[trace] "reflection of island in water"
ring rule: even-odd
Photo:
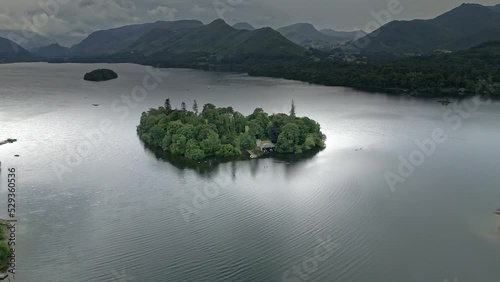
[[[252,176],[255,177],[262,160],[274,159],[273,163],[277,163],[286,166],[286,172],[290,172],[302,164],[316,156],[324,148],[316,148],[301,154],[287,154],[269,153],[257,159],[252,159],[249,155],[245,154],[233,157],[219,158],[212,157],[199,161],[191,160],[181,156],[174,155],[168,152],[163,151],[162,148],[151,146],[142,142],[141,142],[144,146],[145,150],[153,154],[158,160],[167,161],[168,163],[181,170],[190,169],[198,172],[200,175],[209,177],[218,171],[220,163],[221,164],[231,163],[231,174],[236,178],[236,162],[244,161],[249,163]],[[265,161],[267,165],[269,162]]]

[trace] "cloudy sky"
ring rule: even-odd
[[[206,23],[218,18],[222,18],[227,22],[231,24],[242,21],[250,23],[257,27],[268,26],[275,28],[298,22],[310,22],[318,28],[332,28],[338,30],[345,30],[364,29],[367,23],[374,20],[373,14],[388,9],[388,4],[396,1],[402,1],[397,14],[390,15],[392,19],[399,19],[432,18],[462,4],[461,0],[1,0],[0,11],[0,29],[20,29],[24,26],[30,25],[35,26],[40,34],[86,34],[99,29],[110,28],[135,23],[152,22],[158,20],[198,19]],[[470,0],[469,2],[479,3],[485,5],[497,5],[500,0]],[[49,3],[45,7],[39,3]]]

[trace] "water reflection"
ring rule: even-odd
[[[181,156],[175,155],[164,151],[158,147],[151,146],[141,141],[145,152],[153,156],[158,160],[165,161],[181,171],[190,170],[196,171],[200,175],[204,177],[211,178],[217,174],[221,164],[229,163],[231,168],[228,168],[233,179],[236,180],[237,168],[237,162],[244,161],[248,162],[248,164],[252,178],[256,177],[260,169],[264,168],[268,168],[270,159],[274,161],[271,163],[282,164],[285,176],[289,176],[294,173],[306,163],[314,158],[324,149],[322,148],[317,148],[303,153],[299,155],[271,153],[264,156],[258,159],[251,159],[248,155],[243,155],[235,157],[223,158],[210,158],[200,161],[191,160]]]

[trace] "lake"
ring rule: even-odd
[[[7,218],[7,167],[17,167],[16,215],[17,219],[16,277],[18,281],[302,281],[431,282],[458,281],[491,282],[500,280],[500,217],[492,214],[500,205],[500,104],[489,101],[468,100],[444,106],[435,101],[364,92],[342,87],[326,87],[279,79],[251,77],[241,74],[208,72],[181,69],[155,70],[132,64],[106,65],[26,63],[0,66],[0,139],[17,138],[19,142],[0,146],[0,159],[2,163],[0,217]],[[194,165],[164,157],[145,147],[135,133],[142,112],[162,105],[167,97],[175,108],[185,101],[190,109],[195,98],[200,106],[206,103],[232,107],[248,116],[258,106],[271,113],[288,112],[293,98],[299,116],[307,116],[319,122],[327,138],[325,150],[294,158],[269,158]],[[83,74],[96,68],[110,68],[118,73],[119,79],[98,83],[83,81]]]

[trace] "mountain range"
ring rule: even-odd
[[[0,63],[26,62],[37,61],[41,59],[21,46],[7,39],[0,37]]]
[[[128,51],[129,51],[129,47],[142,37],[147,35],[150,31],[163,29],[165,30],[178,31],[203,26],[202,22],[194,20],[182,20],[178,21],[158,21],[154,23],[150,23],[124,26],[107,30],[100,30],[89,35],[86,39],[70,48],[68,52],[69,56],[93,56],[106,55]]]
[[[0,30],[0,37],[11,40],[25,49],[29,50],[31,49],[49,45],[56,43],[56,41],[52,39],[34,32],[24,33],[22,31],[10,30]]]
[[[352,31],[336,31],[332,29],[323,29],[319,31],[326,35],[337,39],[341,42],[346,42],[354,40],[362,37],[368,34],[362,30]]]
[[[41,57],[53,60],[54,59],[62,59],[67,57],[69,48],[58,45],[60,44],[55,43],[48,46],[41,47],[32,49],[31,51]]]
[[[368,35],[351,43],[347,48],[353,50],[357,50],[362,52],[379,53],[409,53],[420,54],[431,53],[438,50],[445,50],[454,51],[467,49],[484,42],[500,40],[500,5],[492,7],[488,7],[477,4],[464,4],[448,12],[433,19],[427,20],[397,21],[393,21],[385,25]]]
[[[161,61],[177,65],[181,62],[187,66],[213,65],[222,62],[230,64],[239,64],[243,62],[293,58],[309,58],[314,51],[307,51],[310,48],[329,53],[339,50],[362,53],[407,54],[424,54],[436,51],[453,51],[464,50],[488,41],[500,41],[500,5],[489,7],[476,4],[464,4],[431,20],[393,21],[366,36],[363,31],[342,32],[329,29],[318,30],[310,23],[300,23],[287,26],[274,30],[270,28],[256,29],[248,23],[238,23],[231,26],[220,19],[206,25],[196,20],[160,21],[150,23],[130,25],[93,32],[79,43],[68,48],[59,45],[53,39],[35,34],[31,40],[17,40],[17,44],[7,40],[23,34],[18,31],[0,31],[0,36],[7,37],[2,40],[3,50],[0,56],[0,62],[29,61],[39,58],[84,62],[135,62],[139,63]],[[19,51],[14,53],[7,52],[8,45]]]
[[[306,23],[299,23],[287,26],[277,29],[278,32],[291,41],[301,46],[311,48],[322,50],[330,50],[338,46],[340,41],[338,38],[332,37],[318,31],[312,24]]]
[[[263,28],[256,30],[237,30],[225,23],[223,20],[219,19],[207,25],[195,28],[171,30],[173,29],[156,29],[149,32],[131,45],[131,51],[137,53],[147,56],[151,56],[162,55],[163,57],[193,54],[197,58],[205,56],[206,58],[214,56],[219,59],[223,59],[252,56],[257,58],[272,58],[286,56],[303,56],[307,51],[303,48],[294,44],[282,36],[277,32],[270,28]]]

